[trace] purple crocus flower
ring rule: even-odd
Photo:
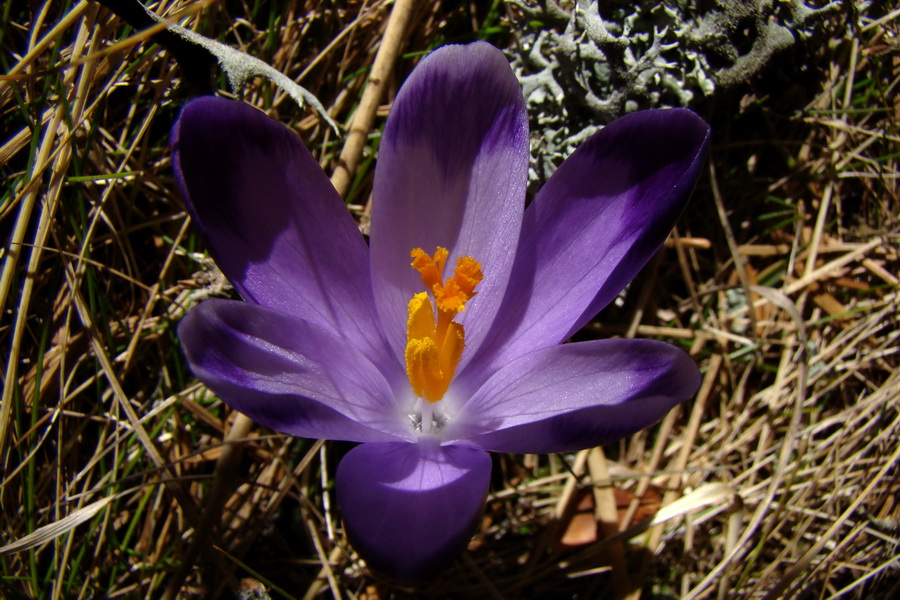
[[[686,353],[659,341],[614,339],[561,344],[616,296],[658,249],[685,205],[704,161],[709,131],[706,122],[684,109],[637,112],[621,118],[592,137],[567,159],[526,209],[525,200],[529,147],[525,105],[518,83],[502,53],[486,43],[443,47],[422,60],[399,92],[382,136],[375,175],[370,245],[313,157],[292,132],[246,104],[208,96],[187,103],[173,132],[174,168],[182,193],[219,266],[245,301],[207,300],[189,312],[178,329],[193,372],[231,407],[270,428],[295,436],[359,442],[337,466],[336,492],[349,540],[372,567],[401,578],[423,578],[446,566],[465,546],[480,519],[489,484],[491,460],[487,452],[538,453],[574,451],[610,442],[649,426],[697,390],[701,375]]]

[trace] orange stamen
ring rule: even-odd
[[[410,301],[408,307],[407,342],[405,358],[408,377],[415,393],[432,403],[441,399],[448,389],[462,355],[465,337],[463,326],[452,319],[464,309],[467,302],[476,295],[474,289],[483,278],[480,264],[473,258],[466,256],[458,259],[453,276],[443,280],[443,272],[449,252],[444,248],[439,246],[432,257],[419,248],[413,249],[411,266],[419,272],[425,288],[433,294],[434,305],[426,292],[418,293]]]

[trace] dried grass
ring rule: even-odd
[[[45,3],[31,11],[8,3],[2,40],[5,75],[0,81],[3,127],[0,160],[7,186],[0,213],[5,240],[0,288],[2,353],[6,360],[0,422],[0,574],[0,595],[10,598],[223,597],[265,589],[271,597],[397,598],[418,596],[508,598],[891,598],[900,594],[900,485],[898,341],[898,15],[861,11],[852,36],[821,48],[809,70],[818,76],[799,106],[756,90],[707,112],[717,129],[711,168],[668,246],[633,285],[623,305],[609,308],[579,336],[620,335],[665,338],[690,350],[706,373],[698,398],[631,440],[570,456],[499,456],[485,520],[468,553],[435,581],[410,588],[368,573],[346,542],[332,499],[331,476],[345,445],[284,438],[236,418],[189,375],[173,330],[184,311],[206,297],[232,293],[203,252],[172,182],[167,133],[184,98],[174,61],[96,3]],[[386,0],[281,4],[270,14],[247,4],[162,3],[154,8],[162,15],[188,9],[187,25],[260,57],[314,92],[345,127],[362,97],[391,10]],[[417,6],[401,51],[418,54],[438,44],[487,34],[488,7],[437,3]],[[313,114],[299,109],[269,84],[253,81],[243,97],[298,130],[330,172],[345,145]],[[348,205],[364,219],[377,137],[389,106],[381,104],[347,189]],[[389,99],[416,59],[406,54],[387,83]]]

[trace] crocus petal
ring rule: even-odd
[[[424,290],[419,276],[410,266],[410,251],[417,247],[430,254],[440,245],[450,251],[446,276],[450,275],[458,257],[471,256],[482,264],[484,275],[476,296],[457,319],[466,326],[466,345],[476,349],[493,319],[505,290],[520,232],[528,164],[528,136],[526,112],[520,87],[503,53],[488,44],[476,43],[464,46],[445,46],[428,55],[408,78],[393,105],[381,142],[374,184],[371,235],[371,264],[378,312],[396,355],[401,355],[405,346],[406,307],[413,294]]]
[[[538,350],[519,358],[492,376],[448,426],[445,437],[450,443],[456,438],[463,438],[465,443],[490,451],[517,453],[539,453],[572,451],[600,445],[632,434],[660,420],[669,410],[695,393],[700,384],[700,373],[691,358],[682,351],[666,343],[650,340],[612,339],[567,344]]]
[[[492,343],[477,361],[487,374],[528,351],[562,342],[587,322],[625,287],[661,246],[687,202],[704,162],[709,134],[708,124],[687,109],[639,111],[618,119],[585,142],[560,166],[526,211],[520,247],[505,300],[490,336]]]
[[[183,195],[219,267],[246,300],[302,318],[354,343],[371,357],[384,356],[385,345],[378,329],[372,297],[366,243],[349,213],[314,158],[293,132],[247,104],[214,97],[201,97],[186,104],[173,131],[173,160],[175,173]]]
[[[490,480],[491,460],[485,452],[471,448],[438,446],[436,440],[426,438],[415,444],[396,443],[364,444],[351,450],[340,463],[336,475],[336,490],[348,536],[354,547],[370,566],[389,575],[404,579],[420,579],[431,575],[448,566],[458,553],[464,549],[480,519]]]
[[[355,441],[384,441],[414,438],[405,423],[406,416],[398,413],[394,394],[381,372],[361,353],[346,342],[317,326],[282,313],[244,302],[225,300],[207,300],[190,311],[180,324],[178,332],[193,372],[230,406],[261,424],[294,436]]]

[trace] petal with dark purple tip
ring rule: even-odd
[[[491,458],[481,450],[456,446],[440,447],[435,439],[424,439],[414,444],[396,443],[364,444],[351,450],[340,463],[336,475],[336,490],[348,536],[354,547],[371,567],[394,577],[413,580],[428,577],[447,567],[464,548],[479,523],[488,489],[491,469]]]
[[[692,359],[684,352],[666,343],[650,340],[613,339],[565,344],[535,351],[519,358],[492,376],[465,405],[448,427],[445,439],[474,445],[485,450],[514,453],[540,453],[573,451],[600,445],[628,436],[660,420],[669,410],[695,393],[700,385],[700,373]]]
[[[451,275],[457,258],[469,255],[482,264],[484,275],[476,296],[459,318],[466,328],[466,346],[477,349],[494,317],[505,290],[518,241],[525,198],[528,160],[528,127],[522,91],[503,53],[484,42],[442,47],[423,59],[402,87],[390,113],[380,145],[374,184],[371,232],[371,262],[377,308],[394,350],[399,356],[405,347],[406,305],[415,292],[424,291],[418,275],[410,266],[410,251],[417,246],[430,254],[440,245],[451,251],[446,276]]]
[[[188,206],[220,268],[246,300],[302,318],[350,341],[376,359],[386,352],[377,324],[372,297],[366,244],[350,214],[314,158],[293,132],[247,104],[214,97],[202,97],[186,104],[173,131],[173,161],[176,177]]]
[[[271,428],[294,436],[354,441],[387,441],[413,438],[410,430],[405,424],[407,417],[399,412],[393,391],[381,372],[362,354],[349,344],[317,326],[282,313],[244,302],[225,300],[207,300],[190,311],[179,325],[178,332],[194,374],[234,409]]]
[[[560,166],[526,211],[521,242],[506,297],[490,337],[492,345],[484,350],[479,362],[487,374],[528,351],[562,342],[611,301],[632,279],[662,245],[685,206],[705,160],[710,127],[698,116],[686,109],[640,111],[618,119],[585,142]]]

